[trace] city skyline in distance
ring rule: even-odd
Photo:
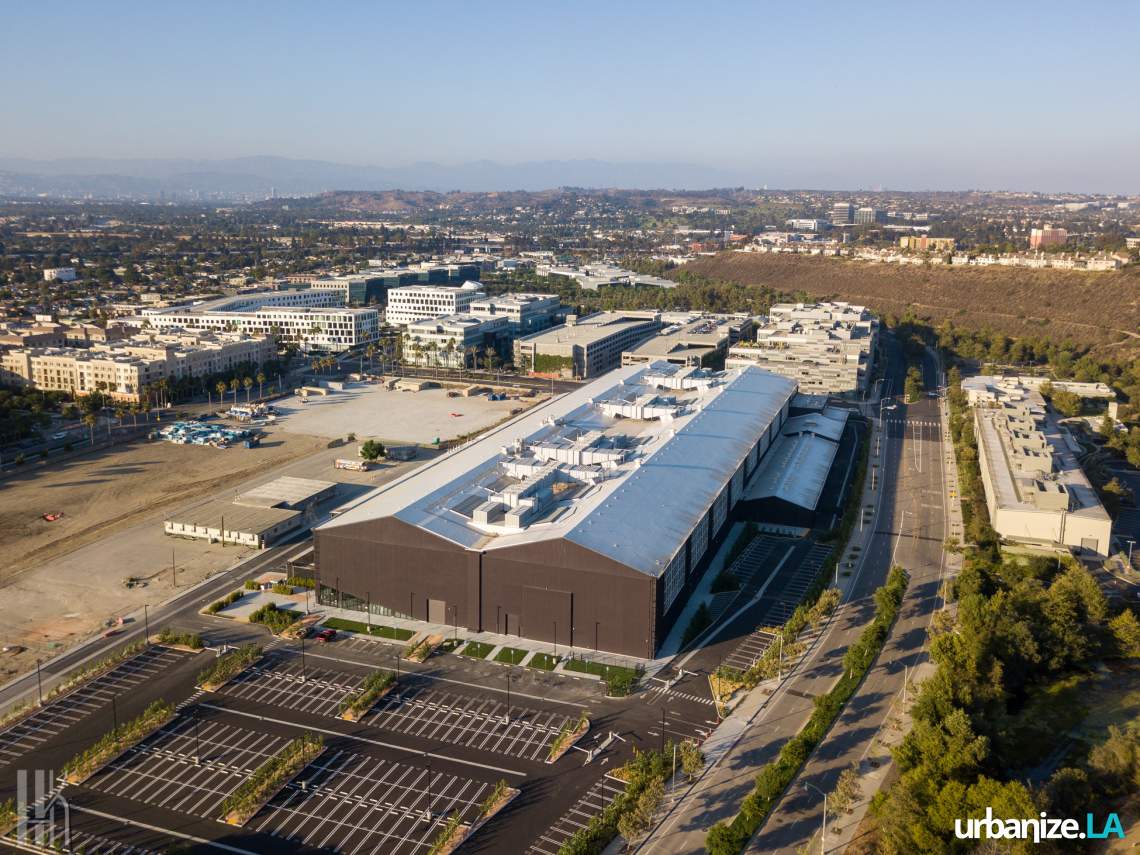
[[[936,24],[893,3],[810,16],[772,4],[718,5],[714,25],[693,27],[691,8],[672,4],[576,5],[572,11],[504,3],[483,9],[444,2],[407,7],[343,2],[331,10],[294,8],[274,17],[210,2],[191,9],[119,3],[106,7],[47,3],[8,14],[7,95],[14,128],[0,143],[0,170],[35,176],[66,168],[59,160],[111,161],[90,174],[146,177],[140,168],[116,171],[123,161],[192,160],[206,166],[244,158],[310,161],[305,179],[323,189],[368,189],[324,180],[332,164],[383,189],[539,189],[567,185],[686,189],[736,185],[854,190],[864,188],[1140,193],[1140,119],[1120,95],[1140,74],[1140,58],[1129,47],[1140,34],[1140,19],[1126,3],[1104,3],[1097,14],[1074,18],[1069,8],[1049,2],[993,7],[967,3]],[[1064,55],[1064,74],[1056,70],[1059,45]],[[14,169],[11,162],[31,158],[37,163]]]

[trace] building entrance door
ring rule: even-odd
[[[428,599],[428,622],[440,624],[447,624],[447,611],[446,602],[442,600]]]

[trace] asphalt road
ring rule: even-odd
[[[948,531],[947,494],[937,401],[926,399],[893,412],[888,421],[889,443],[897,449],[895,477],[884,497],[885,506],[866,555],[873,572],[864,571],[859,592],[846,604],[857,613],[856,621],[844,614],[845,625],[839,636],[830,640],[834,650],[830,668],[821,666],[809,681],[808,693],[825,692],[838,675],[838,658],[873,616],[873,604],[866,599],[882,580],[886,568],[897,563],[909,571],[910,581],[898,618],[877,661],[828,734],[815,751],[745,850],[750,853],[796,853],[820,831],[823,812],[822,792],[832,792],[841,771],[864,757],[902,690],[905,675],[926,658],[927,628],[934,612],[943,605],[939,591],[947,570],[943,543]],[[936,382],[936,368],[930,359],[924,367],[928,388]]]

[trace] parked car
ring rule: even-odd
[[[313,626],[305,626],[298,629],[297,634],[297,638],[308,638],[312,636],[314,632]]]
[[[337,636],[337,631],[334,629],[327,628],[320,631],[316,636],[316,642],[325,643],[334,640]]]

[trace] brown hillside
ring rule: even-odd
[[[746,285],[763,285],[782,292],[802,291],[814,298],[829,297],[864,304],[880,313],[902,314],[909,308],[937,323],[949,319],[957,326],[976,329],[985,327],[1015,337],[1024,335],[1045,336],[1097,346],[1113,343],[1140,346],[1140,271],[1133,267],[1115,273],[1091,273],[1003,268],[972,268],[955,270],[806,256],[728,252],[695,260],[671,273],[675,277],[685,271],[715,280],[726,280]]]

